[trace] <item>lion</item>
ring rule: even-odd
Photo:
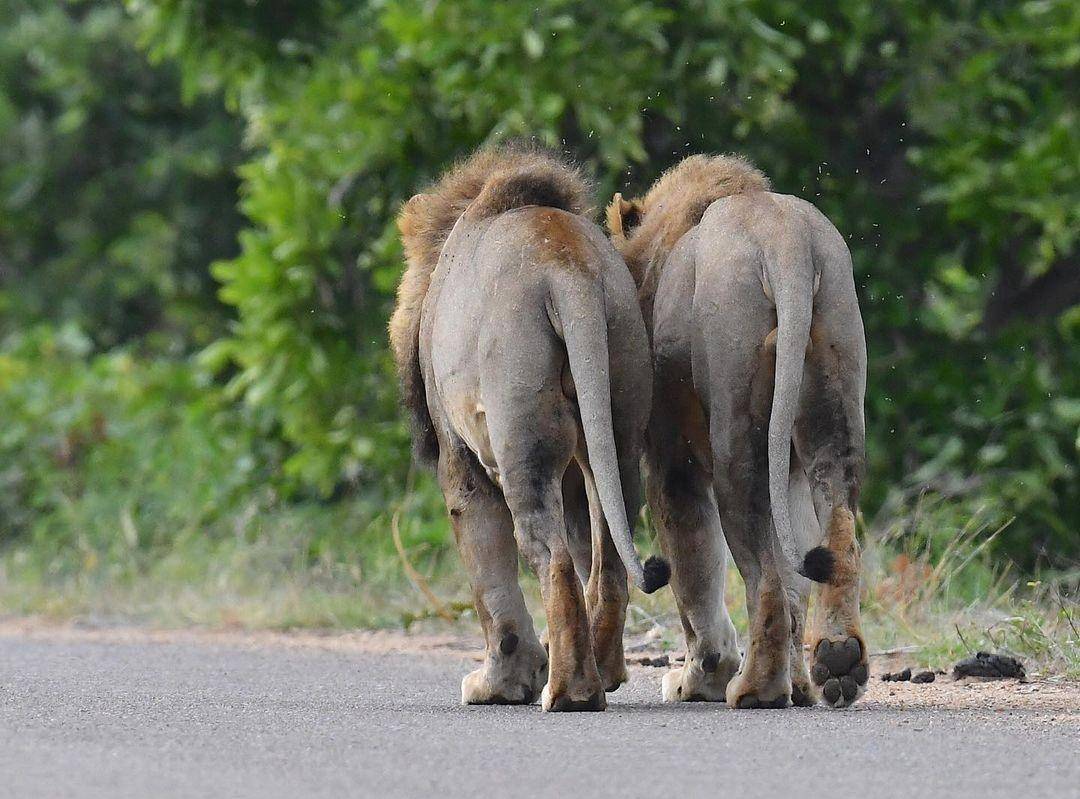
[[[588,218],[590,186],[577,168],[536,147],[507,145],[479,150],[403,206],[398,222],[407,262],[388,332],[419,457],[434,462],[485,638],[485,662],[461,682],[463,704],[532,703],[540,689],[544,711],[604,710],[606,693],[627,680],[622,640],[629,580],[648,593],[666,585],[670,571],[663,558],[638,559],[630,525],[641,505],[639,463],[651,401],[652,379],[648,341],[631,274],[601,229]],[[519,550],[539,578],[547,620],[547,654],[537,637],[517,579]]]
[[[741,157],[694,155],[668,170],[641,199],[627,201],[617,194],[606,211],[610,237],[634,275],[654,354],[654,402],[646,440],[646,489],[664,553],[672,564],[671,584],[681,613],[688,650],[685,664],[664,675],[662,694],[665,701],[726,701],[731,707],[775,707],[814,704],[816,684],[831,707],[850,705],[864,693],[868,677],[867,647],[860,626],[858,600],[860,558],[853,528],[864,465],[865,336],[854,285],[851,258],[842,236],[821,212],[803,199],[771,192],[768,178]],[[728,547],[744,579],[751,626],[748,650],[741,664],[735,631],[723,601]],[[808,676],[802,648],[810,580],[822,583],[812,638],[813,665]]]

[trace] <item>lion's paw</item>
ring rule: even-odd
[[[726,700],[729,707],[740,709],[780,709],[788,706],[792,692],[792,685],[786,669],[781,673],[756,685],[744,672],[738,672],[727,685]]]
[[[797,673],[793,673],[791,679],[792,683],[791,700],[793,705],[800,707],[811,707],[817,703],[817,694],[812,685],[811,681],[804,668]]]
[[[541,652],[529,658],[522,654],[508,662],[488,662],[482,667],[463,677],[461,688],[462,704],[530,704],[535,701],[547,679],[547,661]]]
[[[849,636],[845,639],[835,640],[823,638],[814,646],[814,663],[811,669],[811,676],[814,683],[821,687],[822,697],[827,706],[841,708],[852,704],[865,693],[869,675],[866,646],[858,636]]]
[[[604,711],[607,705],[605,693],[602,688],[580,691],[566,691],[554,696],[549,683],[543,687],[541,701],[542,709],[546,712],[575,712]]]
[[[664,702],[692,702],[696,701],[711,702],[725,702],[727,685],[737,671],[740,663],[739,657],[736,653],[728,656],[712,654],[700,659],[688,657],[686,664],[682,667],[672,669],[665,674],[662,681],[662,698]]]
[[[614,692],[629,679],[624,660],[620,654],[620,661],[616,663],[603,665],[599,668],[601,680],[604,686],[605,692]]]

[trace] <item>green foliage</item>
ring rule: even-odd
[[[0,604],[7,612],[124,613],[170,623],[242,621],[262,626],[387,624],[413,608],[400,600],[398,558],[389,535],[389,513],[397,498],[372,489],[360,497],[333,503],[285,501],[276,487],[283,452],[260,420],[213,389],[206,374],[186,359],[141,360],[125,349],[92,356],[92,341],[71,325],[55,331],[42,326],[10,339],[0,362],[0,532]],[[423,569],[447,562],[442,508],[427,481],[409,504],[410,523],[402,529],[405,546]]]
[[[815,201],[838,226],[851,246],[871,353],[867,409],[869,466],[862,506],[874,529],[944,552],[951,534],[977,516],[989,531],[1016,516],[992,546],[1025,567],[1071,565],[1080,555],[1080,285],[1076,233],[1080,227],[1079,6],[1069,0],[917,2],[754,0],[617,0],[602,5],[555,1],[399,0],[252,3],[245,0],[126,0],[23,0],[0,9],[0,343],[0,411],[15,422],[0,432],[0,525],[5,540],[53,548],[44,563],[79,567],[69,550],[118,559],[136,529],[135,572],[200,541],[221,552],[244,512],[281,520],[243,535],[285,542],[275,564],[351,563],[350,544],[388,559],[387,518],[402,497],[409,456],[383,331],[402,263],[393,217],[402,202],[477,144],[510,136],[529,135],[579,156],[599,180],[601,203],[614,191],[639,192],[663,169],[692,151],[744,151],[769,173],[778,189]],[[447,537],[429,480],[405,529],[410,545],[440,558]]]
[[[1076,120],[1077,5],[1061,0],[1003,6],[997,3],[800,3],[789,1],[576,4],[559,0],[498,3],[385,0],[355,8],[330,3],[308,5],[298,31],[254,36],[267,25],[226,15],[208,29],[199,23],[216,3],[134,3],[152,53],[177,59],[196,83],[209,68],[238,104],[259,154],[244,169],[244,210],[252,222],[240,257],[216,267],[225,300],[239,309],[237,335],[215,346],[211,356],[241,365],[231,388],[281,421],[285,437],[297,447],[286,468],[297,480],[329,490],[341,480],[402,468],[390,453],[404,453],[381,334],[401,260],[391,222],[397,206],[453,159],[485,140],[529,134],[583,156],[608,189],[643,189],[659,171],[690,151],[739,149],[771,173],[778,188],[815,200],[845,233],[852,248],[870,343],[868,512],[928,490],[954,497],[962,514],[987,505],[1000,518],[1019,515],[1002,544],[1011,555],[1027,563],[1077,555],[1077,404],[1079,400],[1076,286],[1055,290],[1056,280],[1074,268],[1080,162]]]
[[[174,539],[203,535],[222,516],[253,502],[256,508],[272,496],[274,466],[279,448],[260,437],[258,420],[246,418],[207,386],[207,379],[185,361],[140,361],[123,349],[91,357],[91,340],[69,325],[56,331],[42,327],[13,338],[0,357],[0,413],[6,421],[0,439],[0,517],[5,540],[27,538],[54,553],[69,548],[105,556],[127,548],[149,550],[171,546]]]
[[[235,362],[242,368],[230,386],[252,404],[272,410],[297,450],[285,467],[298,480],[329,492],[341,479],[366,480],[394,468],[400,474],[409,451],[397,411],[383,330],[402,262],[392,219],[401,201],[435,176],[444,165],[495,130],[501,135],[531,132],[555,144],[568,117],[589,129],[599,151],[613,164],[642,153],[635,132],[641,129],[634,84],[648,79],[647,59],[664,15],[640,4],[617,3],[577,21],[567,13],[544,21],[529,3],[392,3],[352,13],[335,22],[340,34],[315,61],[277,64],[274,75],[241,73],[230,88],[242,101],[252,138],[264,151],[244,169],[244,211],[256,225],[242,236],[242,256],[215,267],[225,300],[239,309],[238,335],[213,347],[207,363]],[[629,43],[641,66],[638,75],[623,71],[607,75],[588,68],[597,58],[615,60]],[[584,22],[595,33],[584,42],[572,34]],[[155,53],[177,40],[166,31]],[[176,54],[183,60],[202,61],[185,51]]]
[[[216,288],[206,269],[209,260],[233,254],[240,217],[235,207],[237,182],[234,170],[240,159],[239,126],[212,97],[182,105],[175,68],[150,68],[135,46],[135,27],[117,3],[100,0],[11,0],[0,7],[0,336],[41,318],[79,323],[101,347],[158,332],[155,345],[185,348],[206,344],[223,332],[224,309],[213,300]]]

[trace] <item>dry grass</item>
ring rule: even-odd
[[[449,629],[478,632],[468,587],[441,521],[406,509],[394,531],[391,516],[375,520],[360,538],[370,544],[357,549],[347,538],[312,562],[309,517],[278,526],[267,525],[259,538],[233,541],[200,554],[185,546],[134,569],[121,570],[106,562],[71,565],[58,578],[24,552],[8,551],[0,560],[0,615],[40,614],[52,619],[97,622],[132,622],[159,626],[258,629]],[[859,530],[864,543],[862,607],[865,633],[874,651],[902,650],[913,665],[944,669],[964,655],[980,650],[1008,651],[1023,659],[1030,673],[1080,679],[1080,612],[1076,599],[1080,573],[1055,574],[1024,581],[989,557],[991,542],[1009,528],[992,529],[978,515],[953,528],[942,522],[935,505],[925,502],[893,522]],[[651,595],[633,592],[627,620],[627,646],[682,650],[682,632],[670,590]],[[746,622],[742,583],[735,568],[730,569],[726,598],[737,628],[745,634]],[[523,586],[542,627],[536,580],[523,570]],[[352,520],[334,517],[338,525]]]
[[[864,543],[861,605],[865,632],[874,652],[902,652],[909,663],[942,670],[975,651],[1007,651],[1024,661],[1030,674],[1080,679],[1080,606],[1075,598],[1080,572],[1050,575],[1034,580],[1019,580],[1007,566],[995,565],[989,554],[992,542],[1007,530],[1007,525],[992,528],[978,515],[967,520],[956,530],[943,525],[934,500],[922,500],[906,518],[869,530],[861,524],[860,536]],[[634,594],[628,618],[628,641],[654,642],[673,651],[683,648],[682,633],[670,591],[650,596]],[[736,569],[730,568],[727,589],[727,604],[740,635],[746,632],[744,587]],[[911,535],[925,526],[935,526],[934,536]]]

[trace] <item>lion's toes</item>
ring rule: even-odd
[[[671,669],[664,676],[662,680],[662,701],[667,702],[692,701],[709,701],[722,702],[725,698],[724,689],[718,690],[706,685],[701,685],[699,680],[693,680],[687,667]]]
[[[588,690],[579,692],[566,690],[556,693],[552,692],[550,682],[543,689],[541,701],[542,709],[547,712],[579,712],[604,711],[607,705],[605,693],[603,689]]]
[[[490,662],[465,676],[461,686],[462,704],[470,705],[503,704],[532,704],[537,698],[547,678],[547,665],[545,659],[536,657],[528,658],[523,657],[516,663],[496,665]]]
[[[471,705],[502,704],[532,704],[537,698],[537,689],[527,681],[513,684],[502,681],[497,687],[492,685],[488,679],[483,668],[466,675],[462,682],[462,704]]]
[[[606,692],[614,692],[623,684],[628,682],[628,676],[624,662],[621,668],[600,668],[600,674],[602,683]]]
[[[805,675],[793,676],[792,681],[791,701],[793,705],[800,707],[809,707],[815,705],[817,701],[816,695],[810,681]]]
[[[724,702],[726,698],[726,689],[733,676],[737,673],[740,661],[737,652],[725,656],[718,653],[713,653],[702,658],[688,657],[686,664],[680,668],[674,668],[665,674],[662,681],[662,698],[664,702]]]
[[[811,672],[812,682],[821,687],[824,702],[831,707],[838,708],[850,705],[865,693],[869,675],[865,646],[858,636],[849,636],[841,640],[820,639],[814,650],[814,662]]]
[[[781,678],[776,678],[756,684],[743,673],[738,673],[727,685],[726,700],[730,707],[740,709],[778,709],[787,707],[791,701],[792,685],[786,674]]]
[[[784,695],[778,696],[772,699],[763,699],[753,694],[747,694],[738,699],[737,709],[782,709],[787,707],[790,701],[789,697]]]

